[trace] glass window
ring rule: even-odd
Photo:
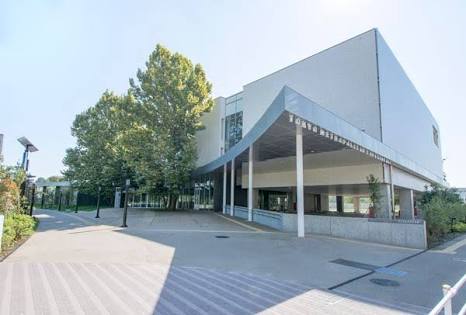
[[[224,128],[225,146],[224,151],[227,151],[242,139],[243,115],[243,102],[241,94],[236,94],[226,99],[225,115]]]

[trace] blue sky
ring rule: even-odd
[[[379,29],[439,123],[447,178],[452,185],[466,187],[466,169],[464,159],[466,155],[466,105],[465,101],[466,81],[466,1],[397,1],[365,0],[279,1],[275,0],[253,1],[218,1],[83,0],[77,1],[47,0],[0,0],[0,133],[5,133],[4,154],[6,164],[13,164],[20,160],[22,149],[15,139],[25,134],[41,151],[31,154],[31,172],[39,176],[59,175],[65,150],[75,143],[69,131],[74,116],[94,104],[106,88],[122,93],[128,88],[128,78],[133,77],[157,43],[184,54],[194,61],[203,65],[214,88],[214,96],[231,94],[240,90],[243,85],[337,43],[374,27]]]

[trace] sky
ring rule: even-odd
[[[15,164],[21,160],[22,148],[16,139],[22,136],[27,137],[41,150],[31,154],[30,170],[34,175],[46,177],[59,174],[63,167],[62,161],[66,148],[72,147],[75,142],[70,132],[70,127],[76,114],[95,104],[101,94],[107,89],[122,94],[128,87],[128,79],[134,77],[138,68],[143,68],[146,59],[157,43],[184,54],[194,62],[202,64],[213,87],[213,96],[227,96],[241,90],[245,84],[365,31],[377,27],[439,123],[445,170],[450,185],[466,188],[466,169],[464,159],[466,155],[466,97],[466,1],[413,0],[409,1],[357,0],[290,0],[236,1],[206,0],[193,1],[117,0],[84,0],[74,1],[52,0],[0,0],[0,132],[5,135],[3,152],[6,164]]]

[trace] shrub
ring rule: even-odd
[[[453,225],[453,232],[462,233],[466,233],[466,223],[460,222]]]
[[[427,231],[429,242],[433,242],[438,241],[441,237],[450,232],[452,219],[463,220],[466,216],[466,207],[464,204],[450,200],[439,195],[435,195],[428,202],[422,205],[423,216],[426,221]]]
[[[4,226],[2,242],[2,249],[6,249],[12,246],[18,241],[27,236],[29,236],[33,233],[36,226],[36,221],[31,216],[23,214],[11,213],[6,215],[4,223]]]

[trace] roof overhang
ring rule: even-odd
[[[295,151],[295,134],[296,126],[302,126],[304,139],[303,150],[304,154],[313,153],[313,151],[324,152],[347,149],[357,151],[383,163],[392,164],[397,167],[431,182],[442,183],[442,176],[433,173],[395,150],[312,101],[288,87],[284,86],[267,110],[241,141],[234,146],[222,156],[211,162],[198,168],[194,172],[194,176],[201,175],[218,169],[233,159],[240,161],[247,161],[247,150],[253,143],[255,158],[262,160],[293,155]]]

